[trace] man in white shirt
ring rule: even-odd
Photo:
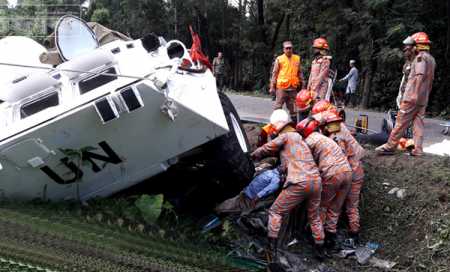
[[[346,107],[350,102],[354,107],[355,105],[355,95],[358,82],[359,75],[359,71],[358,70],[355,66],[355,60],[350,60],[349,64],[351,68],[347,75],[343,78],[338,81],[343,81],[347,80],[347,86],[345,96],[345,103]]]

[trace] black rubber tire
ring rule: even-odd
[[[250,182],[253,177],[255,170],[254,165],[249,153],[251,149],[244,128],[237,112],[230,100],[224,93],[219,93],[219,96],[230,132],[208,143],[206,150],[210,162],[209,166],[211,173],[219,180],[226,191],[226,195],[232,195],[238,192]],[[230,115],[233,115],[238,123],[244,137],[248,152],[246,153],[243,151],[236,136]]]

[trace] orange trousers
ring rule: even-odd
[[[283,217],[288,214],[299,204],[306,200],[307,202],[307,207],[308,221],[311,227],[313,237],[316,244],[323,244],[324,240],[324,232],[322,223],[320,219],[320,207],[322,186],[321,185],[321,179],[317,180],[311,180],[298,183],[290,184],[285,188],[283,190],[277,198],[269,210],[268,235],[271,238],[277,238],[282,224]]]
[[[322,184],[323,188],[321,196],[322,199],[321,204],[321,209],[320,214],[321,218],[321,222],[323,222],[325,231],[332,233],[336,233],[338,220],[341,213],[342,208],[351,186],[352,176],[352,172],[350,171],[340,173],[336,174],[331,178],[324,180]]]
[[[395,126],[391,132],[388,140],[387,147],[391,149],[395,149],[399,142],[400,138],[402,138],[405,132],[409,126],[412,121],[413,123],[413,138],[415,146],[415,150],[419,152],[423,152],[423,140],[424,122],[424,118],[426,106],[421,106],[407,102],[402,102],[400,106],[400,110],[398,112]]]

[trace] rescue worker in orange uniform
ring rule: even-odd
[[[297,94],[296,99],[296,107],[297,105],[298,114],[297,121],[299,122],[304,119],[308,117],[311,109],[314,103],[315,99],[317,95],[315,92],[305,89],[303,89]]]
[[[313,118],[319,121],[322,127],[322,132],[327,136],[334,140],[343,150],[352,169],[352,179],[351,188],[345,200],[345,209],[349,222],[349,235],[357,240],[359,236],[360,228],[359,203],[361,189],[362,189],[364,178],[364,170],[361,161],[365,154],[364,148],[358,143],[340,117],[336,113],[331,104],[327,106],[322,104],[327,104],[326,100],[320,103],[317,103],[312,110]]]
[[[274,110],[282,108],[285,103],[293,121],[296,121],[295,102],[297,91],[301,89],[303,81],[303,76],[301,66],[301,59],[299,55],[293,54],[293,47],[292,42],[286,40],[283,44],[283,48],[284,54],[277,57],[273,66],[272,78],[270,85],[270,94],[276,93],[276,99],[273,108]]]
[[[401,103],[406,87],[407,80],[409,76],[411,68],[411,64],[416,55],[415,52],[414,45],[415,47],[415,42],[413,38],[409,36],[403,42],[403,46],[404,44],[403,50],[405,62],[402,69],[403,76],[399,87],[399,93],[397,97],[396,102],[399,109],[401,104]]]
[[[322,180],[321,211],[321,220],[324,225],[325,235],[325,245],[328,247],[334,247],[338,220],[345,200],[351,187],[352,177],[352,170],[346,156],[338,144],[331,139],[319,133],[319,122],[310,117],[298,123],[296,129],[304,138],[311,151],[320,171]]]
[[[376,152],[380,154],[393,154],[400,140],[412,120],[413,122],[413,137],[415,148],[409,153],[414,156],[419,156],[423,155],[423,141],[424,119],[425,112],[432,86],[436,64],[435,60],[429,52],[431,43],[427,34],[423,32],[418,32],[411,36],[415,42],[415,49],[417,54],[412,62],[410,71],[398,114],[395,126],[390,135],[387,143],[376,148]]]
[[[278,239],[278,235],[280,230],[283,218],[287,214],[303,201],[307,201],[308,219],[312,232],[315,243],[315,251],[319,259],[324,257],[323,247],[324,239],[324,232],[322,223],[320,219],[320,207],[322,187],[320,173],[309,148],[300,135],[289,123],[288,116],[286,112],[280,109],[273,112],[271,118],[271,124],[276,127],[278,134],[276,138],[255,150],[251,155],[253,159],[258,160],[276,154],[280,154],[281,166],[280,168],[282,173],[286,173],[286,180],[283,186],[283,189],[269,210],[268,235],[270,243],[270,250],[271,254],[276,256]]]
[[[311,70],[310,75],[308,81],[307,90],[313,91],[317,93],[317,99],[326,99],[326,96],[328,88],[328,77],[331,61],[331,56],[328,55],[329,51],[329,46],[327,40],[321,37],[314,40],[313,44],[314,54],[314,58],[311,65]],[[329,96],[327,99],[329,100]]]

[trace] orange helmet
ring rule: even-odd
[[[418,32],[414,34],[413,33],[412,37],[414,40],[416,44],[423,44],[430,45],[431,43],[428,36],[425,32]]]
[[[342,122],[343,120],[339,115],[332,111],[327,111],[329,112],[324,113],[324,120],[325,124],[327,124],[335,122]]]
[[[316,95],[315,92],[311,91],[306,90],[308,89],[303,89],[297,94],[296,99],[296,104],[300,111],[305,111],[311,107],[311,104],[314,99]]]
[[[312,118],[306,118],[297,124],[296,127],[297,132],[298,132],[305,138],[307,138],[312,132],[316,131],[320,123]]]
[[[319,102],[315,103],[315,104],[312,109],[311,112],[313,115],[319,113],[327,111],[332,111],[337,112],[337,111],[334,105],[332,105],[329,101],[325,100],[320,100]]]
[[[273,125],[269,123],[262,127],[261,130],[260,134],[258,137],[258,141],[257,146],[259,147],[263,145],[268,142],[268,138],[271,137],[273,137],[276,133],[276,129]]]
[[[401,150],[411,150],[415,147],[413,139],[402,138],[399,140],[398,149]]]
[[[329,50],[329,46],[327,40],[324,38],[321,37],[316,39],[313,42],[313,48],[322,49],[324,49]]]
[[[343,121],[341,117],[337,114],[336,113],[331,111],[329,111],[322,113],[324,114],[323,119],[324,126],[324,130],[326,133],[330,133],[339,132],[341,128],[341,127],[340,123]]]

